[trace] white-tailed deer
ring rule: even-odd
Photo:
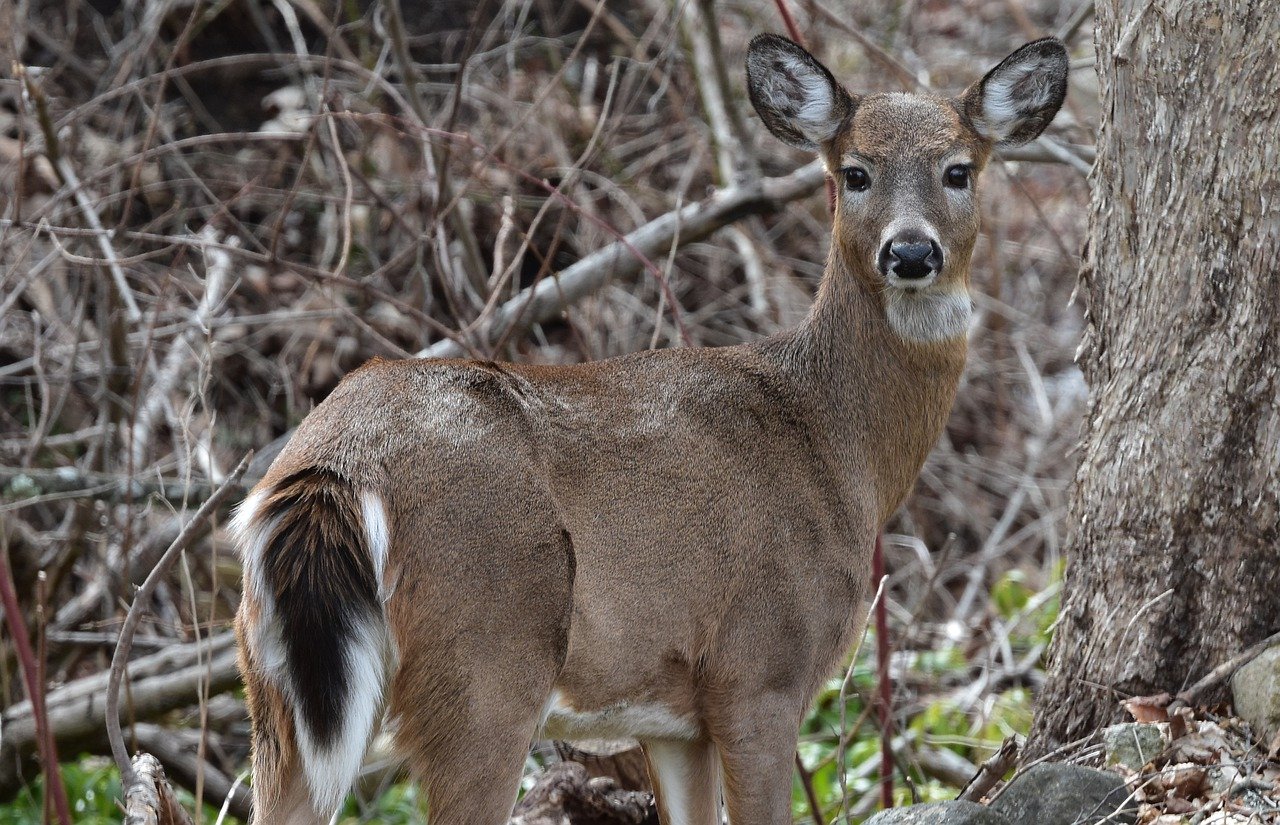
[[[254,724],[254,802],[259,823],[323,823],[333,814],[351,785],[375,728],[384,723],[425,791],[431,825],[502,824],[512,809],[527,751],[533,738],[634,737],[643,744],[663,821],[669,825],[716,824],[722,792],[733,825],[790,822],[791,774],[798,727],[813,694],[860,631],[875,535],[908,491],[948,415],[965,359],[970,310],[968,270],[979,222],[977,181],[994,147],[1018,145],[1039,136],[1064,100],[1068,63],[1063,45],[1049,38],[1021,47],[956,99],[910,94],[851,95],[808,52],[784,38],[762,34],[749,47],[747,75],[751,99],[769,130],[786,143],[819,152],[837,186],[834,231],[826,271],[812,310],[797,328],[754,343],[724,348],[663,350],[565,367],[429,360],[375,361],[352,373],[304,422],[234,519],[246,571],[238,623],[241,663]]]

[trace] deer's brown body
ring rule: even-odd
[[[907,492],[946,419],[965,360],[968,261],[977,227],[976,192],[945,192],[930,181],[960,162],[976,174],[1002,133],[981,121],[996,70],[958,102],[902,95],[848,97],[807,53],[777,37],[753,43],[753,100],[776,135],[820,150],[834,175],[843,176],[851,158],[898,182],[867,202],[875,187],[841,192],[828,270],[812,313],[798,329],[752,344],[726,348],[667,350],[564,368],[456,361],[375,361],[352,374],[308,418],[236,517],[247,568],[240,622],[242,663],[255,723],[255,806],[260,822],[325,822],[349,786],[372,731],[383,714],[426,793],[433,823],[499,823],[510,813],[528,744],[539,733],[560,738],[634,736],[643,742],[666,823],[717,823],[721,787],[734,825],[789,822],[790,772],[797,727],[811,697],[859,630],[874,536]],[[1004,88],[1005,118],[1048,120],[1062,93],[1033,95],[1034,107]],[[1043,42],[1010,87],[1039,71],[1065,71],[1060,45]]]

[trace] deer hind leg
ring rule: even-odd
[[[430,825],[502,825],[508,821],[515,803],[526,756],[541,720],[542,708],[554,677],[554,667],[505,673],[469,668],[468,684],[457,690],[433,690],[423,694],[424,683],[413,678],[393,683],[390,717],[396,733],[397,751],[406,758],[412,774],[425,793]],[[513,692],[506,688],[526,677],[529,681]]]
[[[675,740],[648,740],[641,743],[656,797],[661,825],[720,825],[720,787],[718,754],[713,743],[706,739],[692,742]]]
[[[417,551],[422,568],[403,577],[387,609],[399,658],[391,686],[388,719],[395,734],[396,746],[425,792],[431,825],[500,825],[508,821],[514,804],[525,759],[566,656],[572,599],[573,559],[569,536],[556,529],[544,528],[526,544],[484,544],[460,535],[438,535],[432,539],[445,549]],[[411,525],[409,535],[431,535],[426,518],[419,532]]]

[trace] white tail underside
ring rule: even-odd
[[[310,795],[316,810],[327,815],[336,812],[358,774],[384,703],[387,675],[394,656],[384,612],[376,617],[356,617],[352,636],[347,639],[342,653],[347,674],[345,699],[334,742],[325,746],[315,742],[301,716],[301,703],[286,664],[286,653],[274,602],[267,588],[263,557],[275,525],[257,518],[258,512],[268,493],[260,490],[247,498],[238,510],[230,526],[245,554],[243,560],[251,585],[244,597],[254,599],[260,616],[248,641],[265,678],[283,692],[293,713],[296,743]],[[367,490],[360,496],[363,521],[372,567],[383,605],[389,596],[384,577],[389,546],[389,526],[380,496]]]

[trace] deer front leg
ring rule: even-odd
[[[791,821],[791,785],[798,726],[802,712],[792,700],[779,697],[773,700],[759,699],[743,707],[744,713],[713,733],[719,749],[725,800],[730,825],[789,825]]]
[[[710,740],[701,739],[693,742],[673,740],[645,740],[642,745],[651,781],[653,785],[662,825],[720,825],[720,783],[716,748]]]

